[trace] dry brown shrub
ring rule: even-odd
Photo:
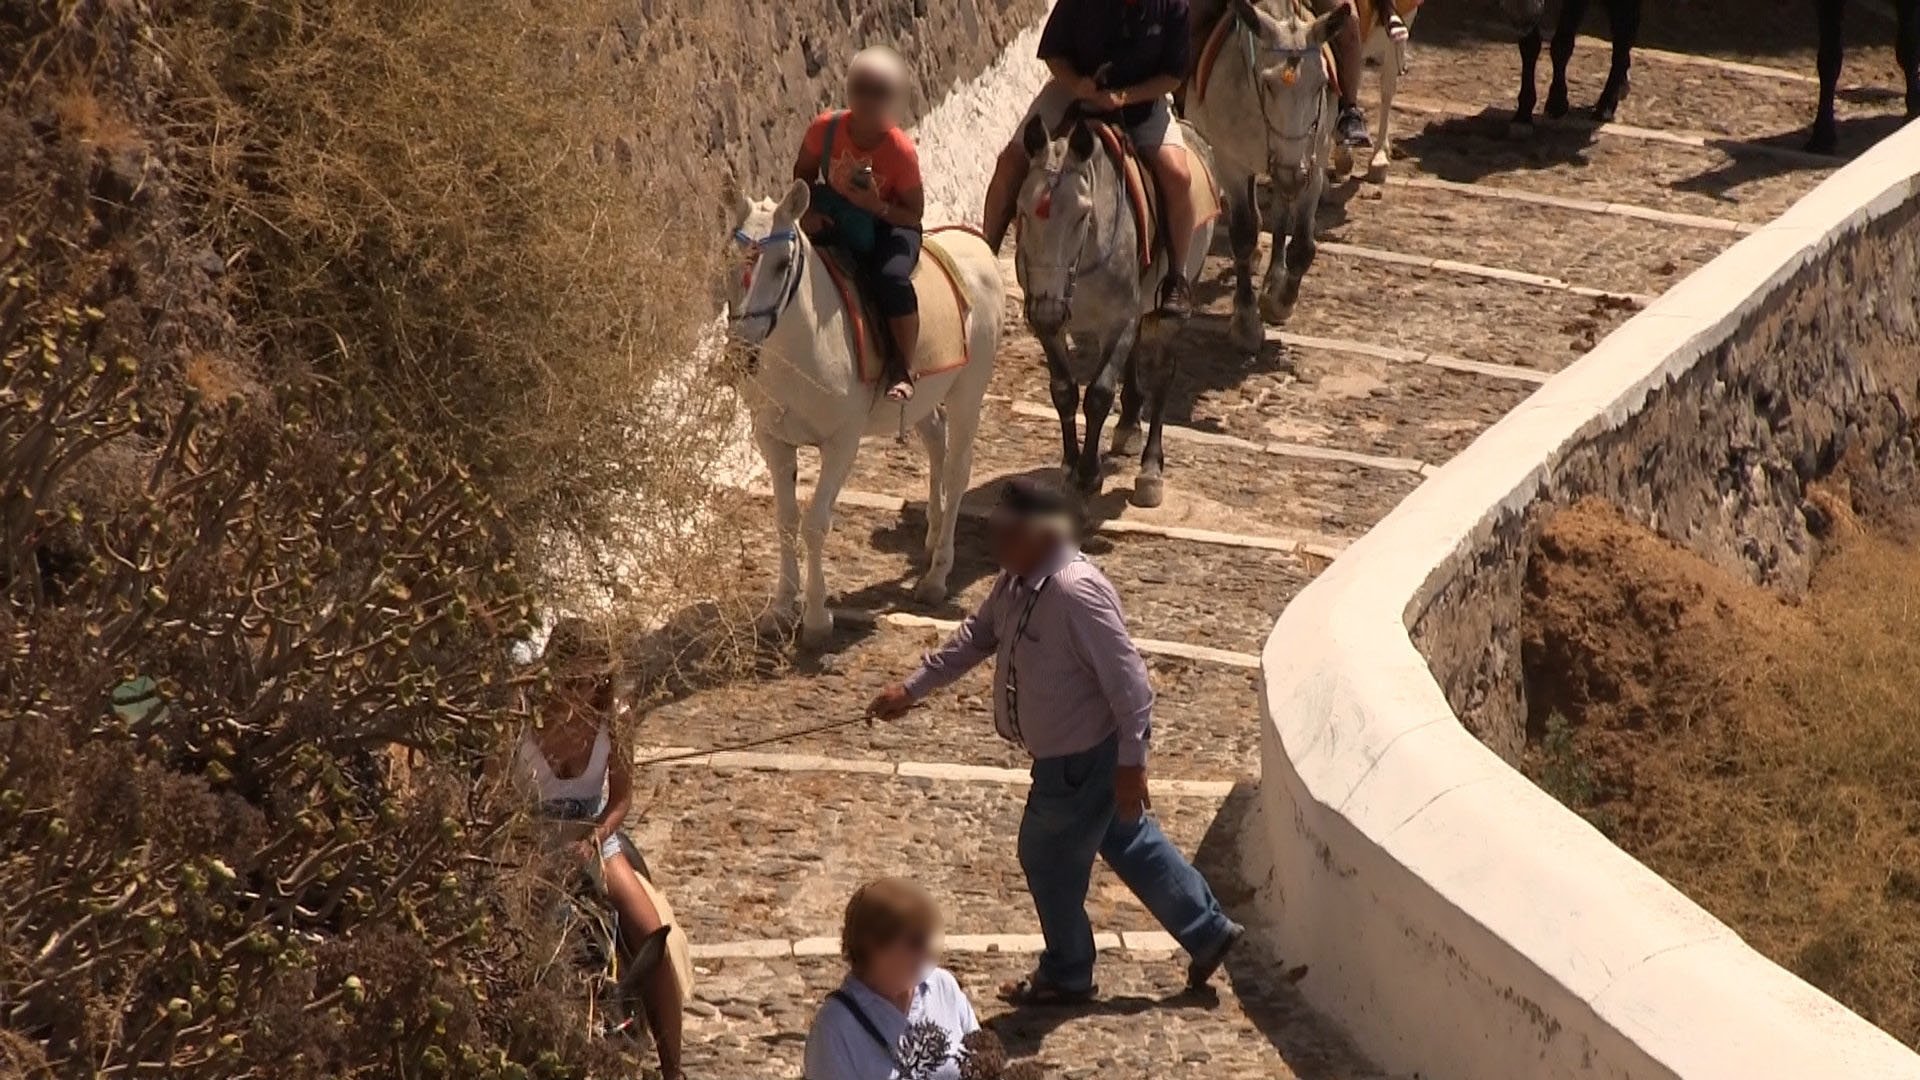
[[[181,85],[171,133],[184,152],[180,182],[202,206],[210,245],[225,258],[269,379],[283,385],[322,380],[348,388],[367,415],[466,465],[515,525],[523,552],[569,556],[539,560],[544,574],[563,567],[646,589],[651,600],[711,591],[721,583],[688,580],[711,565],[717,465],[732,436],[733,404],[696,358],[718,242],[704,211],[720,197],[651,144],[678,147],[686,103],[629,54],[611,3],[540,0],[199,0],[179,6],[158,39]]]
[[[1920,551],[1908,530],[1852,526],[1853,512],[1828,494],[1824,512],[1837,539],[1818,564],[1807,599],[1793,607],[1629,522],[1611,507],[1588,502],[1551,521],[1530,563],[1526,624],[1530,706],[1542,712],[1527,762],[1529,771],[1607,831],[1616,842],[1732,926],[1749,943],[1910,1045],[1920,1046],[1920,832],[1920,694]]]
[[[484,778],[524,718],[504,648],[536,606],[520,578],[549,586],[621,586],[622,617],[647,622],[730,583],[710,551],[730,537],[712,507],[729,406],[690,358],[706,279],[687,186],[660,187],[634,140],[659,105],[592,6],[459,0],[146,4],[141,0],[29,0],[0,7],[0,210],[0,700],[0,1062],[67,1075],[219,1077],[634,1075],[634,1065],[586,1037],[573,973],[553,959],[553,874],[511,827],[518,802]],[[151,679],[159,707],[120,713],[107,703],[132,678]],[[404,776],[387,767],[395,745],[409,749]]]

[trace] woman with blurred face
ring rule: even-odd
[[[570,853],[582,863],[597,862],[608,899],[618,913],[620,934],[628,951],[638,951],[646,939],[665,924],[625,853],[620,832],[632,803],[630,765],[614,727],[617,706],[611,650],[591,641],[584,621],[567,618],[554,627],[543,658],[551,679],[551,691],[539,705],[540,725],[523,736],[517,754],[520,771],[534,789],[543,818],[580,823],[589,829]],[[642,991],[645,1011],[666,1080],[681,1080],[682,1000],[674,964],[662,962],[650,974]]]
[[[910,1075],[935,1080],[959,1080],[958,1052],[965,1036],[981,1027],[970,1004],[952,975],[934,963],[939,916],[932,898],[916,884],[889,877],[859,888],[847,905],[841,943],[850,973],[817,1012],[806,1043],[804,1076],[812,1080],[889,1080]]]

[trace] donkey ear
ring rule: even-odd
[[[1022,131],[1022,145],[1029,158],[1037,158],[1046,148],[1048,141],[1048,134],[1045,124],[1039,116],[1034,116],[1028,120]]]
[[[808,182],[796,178],[776,208],[776,215],[790,221],[796,221],[809,209],[811,190]]]
[[[1260,26],[1259,15],[1254,0],[1232,0],[1232,13],[1242,23],[1257,30]]]
[[[1092,156],[1095,148],[1095,138],[1086,122],[1074,125],[1069,140],[1069,149],[1072,159],[1077,162],[1084,162]]]
[[[1343,3],[1326,14],[1316,19],[1309,32],[1308,41],[1315,46],[1324,45],[1344,29],[1348,21],[1352,16],[1352,9]]]

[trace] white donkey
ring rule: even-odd
[[[755,439],[772,479],[781,559],[773,601],[776,615],[792,615],[799,589],[798,540],[806,541],[808,569],[801,620],[802,642],[811,648],[825,644],[832,630],[821,557],[831,526],[834,503],[851,472],[863,437],[894,435],[904,425],[915,428],[929,456],[929,492],[925,549],[929,563],[914,592],[921,602],[938,603],[946,596],[961,498],[970,482],[974,440],[999,341],[1005,290],[997,259],[978,236],[955,230],[928,239],[950,254],[970,309],[965,328],[968,363],[920,381],[905,409],[863,382],[857,368],[854,323],[822,258],[797,225],[809,205],[809,185],[797,180],[778,203],[736,201],[734,238],[746,266],[734,263],[727,277],[730,335],[755,350],[746,393]],[[803,524],[797,496],[797,450],[803,446],[818,448],[820,472]]]
[[[1393,111],[1400,78],[1408,72],[1410,57],[1410,33],[1418,11],[1418,0],[1357,0],[1356,9],[1362,22],[1363,46],[1366,62],[1379,70],[1379,96],[1372,151],[1368,164],[1367,180],[1383,184],[1390,168],[1392,153]],[[1344,178],[1351,173],[1354,163],[1350,149],[1337,143],[1334,150],[1333,172],[1337,178]],[[1358,88],[1354,88],[1353,99],[1359,100]]]
[[[1236,347],[1251,353],[1263,342],[1261,322],[1284,323],[1297,303],[1301,283],[1316,255],[1315,218],[1325,185],[1335,124],[1336,104],[1323,47],[1352,14],[1344,5],[1314,20],[1288,2],[1286,15],[1277,17],[1257,8],[1250,0],[1234,0],[1224,18],[1233,21],[1205,86],[1195,86],[1187,94],[1187,114],[1213,147],[1227,201],[1236,281],[1230,339]],[[1257,178],[1269,175],[1273,193],[1265,216],[1272,231],[1271,254],[1256,315],[1252,273],[1262,215],[1257,200]]]

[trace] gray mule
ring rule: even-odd
[[[1120,170],[1084,121],[1069,114],[1058,136],[1034,117],[1021,132],[1030,167],[1018,199],[1019,238],[1015,266],[1025,297],[1024,316],[1047,356],[1051,396],[1061,422],[1064,465],[1081,494],[1098,494],[1102,481],[1100,438],[1119,386],[1121,412],[1111,451],[1121,455],[1138,448],[1143,407],[1150,420],[1131,501],[1143,507],[1157,506],[1163,499],[1162,422],[1175,368],[1168,346],[1180,323],[1157,314],[1155,302],[1169,262],[1163,249],[1143,269],[1133,212]],[[1200,227],[1186,248],[1186,275],[1192,281],[1201,268],[1213,234],[1211,222]],[[1209,148],[1189,131],[1187,150],[1211,170]],[[1075,411],[1084,407],[1085,433],[1079,432]]]
[[[1261,321],[1277,325],[1289,319],[1316,253],[1315,217],[1327,180],[1337,107],[1324,46],[1351,15],[1344,5],[1314,20],[1289,4],[1285,15],[1274,15],[1246,0],[1234,0],[1224,18],[1234,20],[1204,87],[1194,86],[1187,92],[1187,115],[1214,148],[1227,203],[1236,282],[1230,341],[1249,354],[1259,348],[1264,336]],[[1270,178],[1272,192],[1264,217],[1272,235],[1271,253],[1256,314],[1251,271],[1263,222],[1257,184],[1262,174]]]

